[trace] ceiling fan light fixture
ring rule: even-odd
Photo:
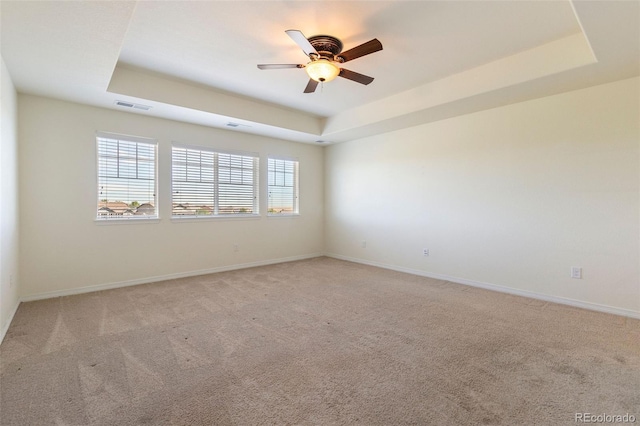
[[[258,68],[262,70],[294,68],[305,68],[310,79],[304,89],[304,93],[314,93],[319,83],[329,82],[338,77],[353,81],[365,85],[370,84],[375,78],[342,68],[341,64],[384,49],[378,39],[374,39],[343,52],[341,41],[335,37],[327,35],[319,35],[308,38],[299,30],[287,30],[286,32],[289,36],[302,50],[310,60],[307,64],[258,64]]]
[[[319,60],[312,61],[307,64],[305,68],[307,73],[310,78],[318,82],[328,82],[334,79],[338,76],[340,72],[340,68],[330,61],[325,59],[317,59]]]

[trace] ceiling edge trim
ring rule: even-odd
[[[326,137],[368,126],[387,120],[399,117],[504,88],[510,87],[597,62],[583,33],[578,33],[483,65],[356,108],[347,111],[327,119],[322,135]]]

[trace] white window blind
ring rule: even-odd
[[[298,162],[292,160],[273,158],[268,158],[268,215],[290,215],[299,213],[298,204]]]
[[[158,218],[156,198],[156,142],[145,142],[123,136],[112,135],[108,136],[98,135],[97,140],[98,166],[98,190],[97,219],[103,220],[114,219],[151,219]]]
[[[173,145],[172,150],[172,216],[178,218],[222,216],[227,215],[258,215],[258,157],[251,154],[218,152],[201,148],[177,146]]]

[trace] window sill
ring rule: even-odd
[[[278,213],[276,214],[267,214],[267,217],[270,218],[295,218],[300,216],[300,214],[298,213],[286,214]]]
[[[160,223],[161,219],[157,217],[153,218],[142,218],[120,219],[94,219],[94,223],[97,225],[121,225],[125,224],[127,225],[134,224],[155,224]]]
[[[180,223],[189,223],[213,221],[230,220],[258,220],[262,217],[257,214],[252,214],[248,215],[205,215],[197,217],[189,216],[175,216],[171,217],[171,222]]]

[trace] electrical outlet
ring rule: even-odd
[[[234,252],[238,252],[239,250],[239,246],[238,244],[234,244],[233,246],[233,250]]]
[[[431,254],[430,253],[428,248],[423,248],[423,256],[427,257]]]
[[[582,279],[582,268],[580,267],[572,267],[571,270],[571,278],[578,279]]]
[[[14,286],[14,275],[12,274],[11,273],[9,277],[10,279],[10,288],[13,288]]]
[[[368,247],[367,246],[367,242],[366,241],[362,241],[361,243],[361,247],[364,248]]]

